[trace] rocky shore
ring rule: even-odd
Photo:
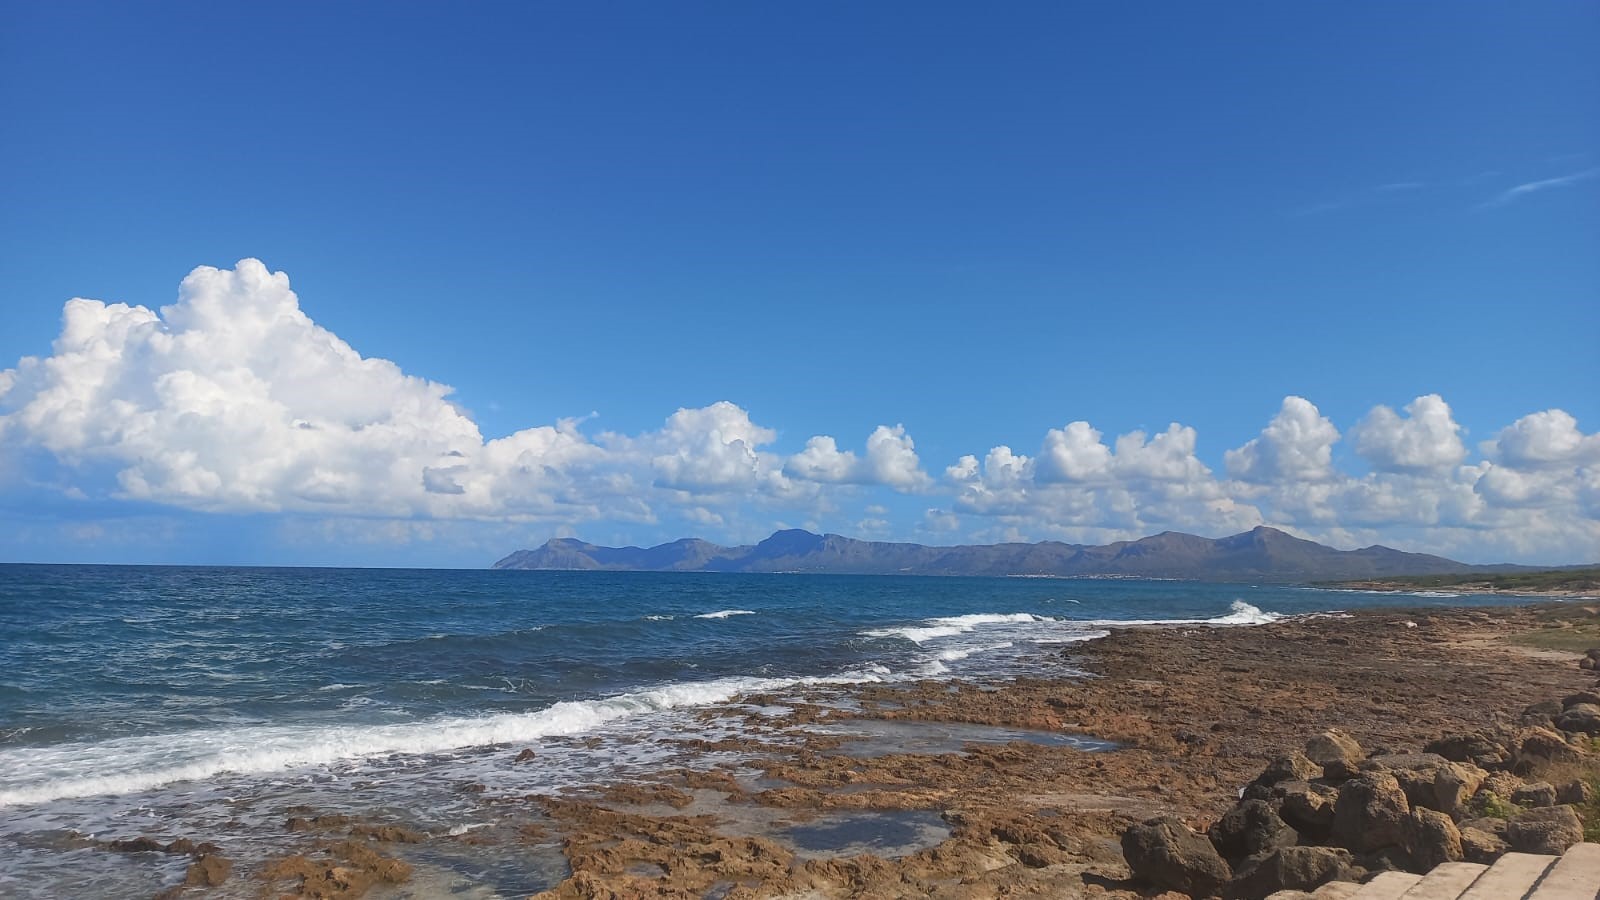
[[[743,716],[748,735],[688,748],[721,764],[671,769],[653,778],[558,796],[495,797],[482,801],[525,818],[521,826],[439,835],[312,810],[285,822],[285,835],[314,841],[261,866],[225,868],[226,840],[194,859],[212,861],[172,894],[203,896],[208,889],[273,896],[343,897],[404,895],[418,853],[471,842],[559,851],[569,868],[544,898],[722,897],[1151,897],[1166,891],[1248,898],[1341,878],[1578,839],[1592,811],[1600,698],[1583,653],[1527,648],[1530,634],[1584,633],[1600,621],[1600,606],[1548,604],[1529,607],[1374,611],[1230,628],[1130,628],[1062,650],[1037,678],[992,684],[933,682],[863,688],[846,697],[754,698],[706,717]],[[537,748],[506,748],[505,766],[538,765]]]

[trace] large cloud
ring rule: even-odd
[[[1378,406],[1350,428],[1350,445],[1365,470],[1346,472],[1334,454],[1342,433],[1309,399],[1290,395],[1258,435],[1222,455],[1228,477],[1220,479],[1201,459],[1200,435],[1177,422],[1153,436],[1136,430],[1110,440],[1085,420],[1046,431],[1034,456],[1002,445],[957,459],[938,480],[928,477],[906,427],[879,425],[858,449],[819,434],[789,456],[775,448],[781,436],[730,401],[677,410],[657,430],[587,435],[579,420],[563,420],[487,440],[442,384],[407,374],[390,361],[365,357],[307,317],[284,275],[248,259],[229,270],[198,268],[183,281],[176,303],[160,310],[72,299],[51,354],[0,372],[0,487],[79,502],[138,501],[204,512],[291,512],[341,522],[460,520],[528,522],[562,532],[591,521],[674,531],[712,527],[725,537],[758,538],[779,522],[828,522],[893,538],[1108,540],[1171,528],[1219,535],[1266,522],[1343,545],[1376,541],[1476,558],[1592,559],[1600,555],[1600,439],[1559,408],[1531,413],[1481,443],[1473,461],[1449,405],[1438,395],[1419,396],[1400,411]],[[926,496],[922,523],[897,532],[888,507],[870,505],[893,491]]]
[[[803,450],[788,459],[784,472],[795,478],[822,483],[872,485],[884,485],[903,492],[919,490],[928,486],[931,480],[922,469],[912,440],[901,424],[893,427],[879,425],[867,439],[865,456],[858,457],[853,451],[840,450],[834,437],[824,435],[812,437]]]
[[[1461,427],[1454,421],[1449,405],[1435,393],[1417,398],[1405,407],[1406,417],[1401,417],[1388,406],[1378,405],[1351,432],[1356,451],[1377,470],[1389,472],[1434,472],[1447,470],[1461,463],[1468,453],[1460,438]]]

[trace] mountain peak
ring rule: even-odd
[[[729,572],[798,572],[854,574],[1107,576],[1178,578],[1220,581],[1308,581],[1353,580],[1401,575],[1456,574],[1482,569],[1438,557],[1377,548],[1345,552],[1297,537],[1267,525],[1217,539],[1173,531],[1099,547],[1046,542],[944,547],[930,547],[918,544],[862,541],[833,534],[819,535],[801,528],[780,530],[753,546],[725,547],[690,537],[649,548],[596,546],[569,538],[553,539],[539,549],[518,551],[496,563],[495,568]]]

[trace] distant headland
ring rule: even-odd
[[[1053,542],[947,546],[868,541],[795,529],[779,531],[755,545],[727,547],[691,537],[652,547],[603,547],[573,539],[553,539],[537,549],[519,550],[493,564],[496,569],[930,575],[961,576],[1147,577],[1221,581],[1251,580],[1285,582],[1367,580],[1397,577],[1531,571],[1530,567],[1507,565],[1472,565],[1437,556],[1406,552],[1379,545],[1342,551],[1265,526],[1216,540],[1175,531],[1098,546]]]

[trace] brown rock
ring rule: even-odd
[[[1544,854],[1560,854],[1583,839],[1581,820],[1571,806],[1564,805],[1525,811],[1508,821],[1505,832],[1505,839],[1512,849],[1522,852]]]
[[[1509,845],[1497,833],[1464,826],[1459,829],[1460,840],[1464,861],[1482,864],[1491,864],[1509,850]]]
[[[1278,891],[1287,890],[1309,891],[1330,881],[1354,881],[1364,873],[1356,867],[1350,853],[1343,849],[1311,846],[1282,848],[1253,857],[1242,864],[1237,874],[1224,891],[1224,897],[1242,900],[1264,897]]]
[[[1308,781],[1322,776],[1323,768],[1303,754],[1296,751],[1271,762],[1252,783],[1251,787],[1269,789],[1282,782],[1297,781]]]
[[[1433,741],[1426,745],[1425,752],[1437,754],[1451,762],[1470,763],[1485,770],[1492,770],[1504,764],[1510,757],[1510,752],[1505,746],[1485,735],[1476,733],[1455,735]]]
[[[1362,749],[1356,740],[1339,729],[1330,729],[1310,738],[1305,744],[1305,756],[1323,769],[1322,774],[1329,779],[1340,780],[1355,776],[1359,770],[1362,757]]]
[[[1593,691],[1582,691],[1566,696],[1561,703],[1562,711],[1584,704],[1600,707],[1600,693]]]
[[[1235,861],[1286,846],[1293,846],[1298,840],[1298,833],[1282,819],[1265,800],[1243,800],[1209,828],[1208,836],[1218,853],[1227,860]]]
[[[521,763],[531,761],[536,758],[535,752],[530,748],[521,751],[514,760],[515,763]]]
[[[132,839],[113,840],[107,846],[111,851],[128,853],[137,852],[166,852],[166,845],[161,843],[149,836],[142,836]]]
[[[1274,793],[1279,805],[1278,813],[1284,821],[1304,837],[1322,838],[1332,826],[1337,790],[1328,786],[1306,782],[1286,782],[1275,786]]]
[[[232,870],[232,862],[218,855],[209,854],[196,859],[189,867],[185,876],[184,884],[188,886],[217,887],[227,880]]]
[[[1442,863],[1462,860],[1464,855],[1460,833],[1449,816],[1441,812],[1424,808],[1412,808],[1405,833],[1404,847],[1418,866],[1418,871],[1428,871]]]
[[[1555,787],[1545,782],[1534,782],[1523,786],[1513,791],[1510,799],[1512,803],[1520,806],[1533,808],[1548,807],[1556,805],[1557,791]]]
[[[1177,817],[1163,816],[1129,828],[1122,836],[1121,843],[1124,856],[1135,879],[1163,889],[1180,891],[1195,897],[1207,897],[1217,892],[1231,877],[1231,870],[1208,839],[1195,833]]]
[[[1335,844],[1358,851],[1367,851],[1401,843],[1410,809],[1409,803],[1395,776],[1386,772],[1370,772],[1347,781],[1341,786],[1335,807],[1331,836]]]
[[[1513,770],[1519,773],[1534,771],[1554,763],[1569,763],[1578,761],[1580,755],[1560,733],[1544,727],[1532,727],[1519,732],[1516,739],[1516,751],[1513,758]]]
[[[1586,703],[1581,703],[1566,709],[1555,719],[1555,725],[1560,731],[1593,735],[1600,734],[1600,706]]]
[[[1467,802],[1487,778],[1488,773],[1469,763],[1455,763],[1433,753],[1416,754],[1384,754],[1371,757],[1362,765],[1366,771],[1387,771],[1396,778],[1412,807],[1424,807],[1456,816],[1463,812]]]
[[[1572,780],[1557,787],[1556,803],[1561,804],[1583,805],[1589,803],[1594,795],[1593,789],[1589,783],[1582,780]]]

